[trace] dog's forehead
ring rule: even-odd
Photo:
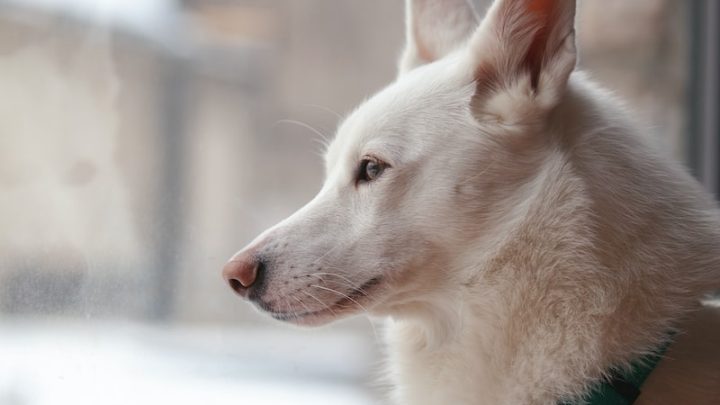
[[[419,68],[395,81],[356,108],[340,125],[335,138],[329,147],[326,156],[327,167],[331,168],[344,158],[355,157],[359,154],[381,150],[387,159],[400,158],[403,152],[417,148],[426,143],[416,137],[450,119],[451,112],[466,107],[472,90],[465,81],[449,77],[447,64],[436,63]]]

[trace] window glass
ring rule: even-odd
[[[393,79],[404,35],[402,1],[304,0],[300,1],[146,0],[0,0],[0,360],[0,404],[234,404],[241,401],[262,404],[373,404],[383,393],[374,382],[379,374],[381,325],[361,316],[321,329],[295,329],[269,320],[233,296],[219,275],[224,261],[261,231],[293,212],[313,196],[323,180],[320,139],[332,136],[338,122],[352,107]],[[688,37],[685,3],[669,0],[583,1],[579,12],[581,67],[623,97],[669,152],[683,157]]]

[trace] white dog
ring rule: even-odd
[[[655,366],[654,351],[662,351],[667,342],[685,336],[676,332],[679,320],[699,307],[703,294],[720,288],[720,217],[714,201],[684,169],[660,155],[640,137],[628,116],[613,98],[577,72],[574,32],[575,0],[496,0],[481,23],[466,0],[407,0],[407,48],[401,57],[399,78],[352,113],[340,127],[326,154],[327,179],[317,196],[299,211],[261,235],[227,264],[223,273],[233,289],[275,318],[301,325],[317,325],[364,310],[388,317],[389,368],[395,402],[406,404],[549,404],[617,397],[616,403],[632,403],[643,380],[634,378]]]

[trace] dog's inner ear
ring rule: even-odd
[[[478,18],[469,0],[406,0],[406,46],[399,63],[399,74],[402,75],[418,66],[432,62],[441,58],[464,45],[478,26]]]
[[[483,90],[514,87],[521,83],[527,87],[520,93],[532,95],[544,103],[550,103],[545,107],[552,107],[566,87],[567,81],[576,63],[576,55],[574,34],[575,0],[496,0],[481,25],[470,40],[469,47],[474,63],[479,92]]]

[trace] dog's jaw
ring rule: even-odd
[[[321,303],[323,308],[315,310],[309,310],[304,306],[288,308],[283,311],[276,311],[269,307],[260,306],[261,309],[266,312],[273,318],[277,320],[294,324],[301,326],[317,326],[329,323],[341,318],[368,311],[368,307],[371,307],[374,298],[372,294],[381,289],[382,285],[382,277],[376,277],[369,280],[360,286],[346,292],[335,291],[341,298],[334,302],[330,303]]]

